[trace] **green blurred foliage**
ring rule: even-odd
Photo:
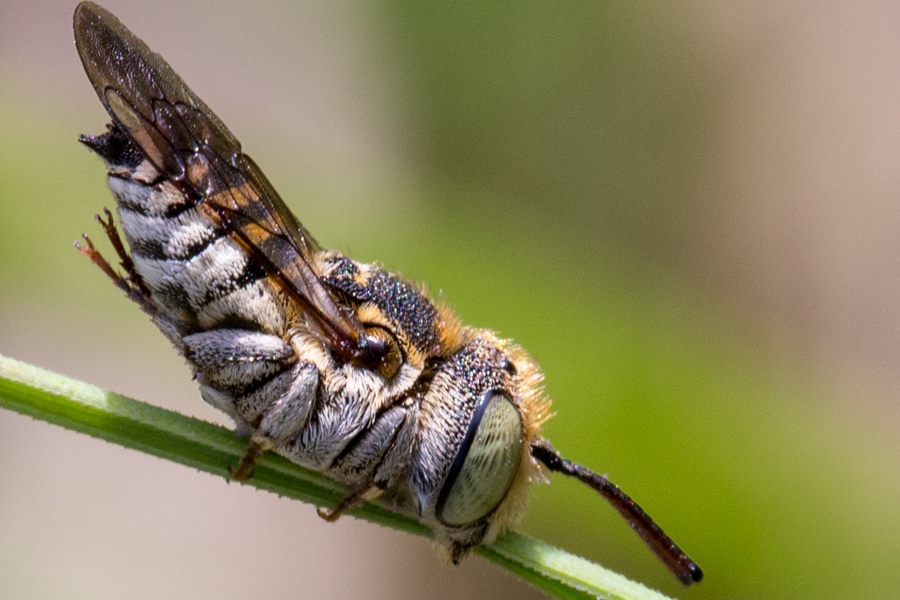
[[[610,239],[655,255],[686,250],[683,240],[696,209],[696,194],[688,197],[691,174],[697,167],[706,134],[703,111],[709,108],[708,65],[698,64],[692,47],[681,42],[673,13],[631,3],[575,2],[564,7],[518,2],[467,2],[437,5],[397,2],[389,13],[395,47],[410,84],[413,141],[411,157],[444,177],[484,188],[510,212],[529,212],[546,228],[585,240]],[[582,226],[572,230],[571,221],[581,221]]]
[[[401,90],[406,156],[415,186],[379,191],[396,210],[363,222],[331,214],[297,174],[280,176],[282,194],[294,207],[317,201],[314,232],[327,243],[354,249],[361,260],[377,259],[445,296],[469,324],[494,328],[514,338],[540,360],[557,415],[546,425],[547,436],[568,457],[607,474],[650,512],[705,569],[707,580],[684,592],[604,503],[575,483],[559,480],[535,490],[525,530],[669,593],[692,598],[796,598],[895,597],[895,570],[900,561],[897,437],[850,413],[847,405],[831,401],[825,384],[813,381],[803,359],[769,356],[754,323],[701,293],[675,267],[699,249],[689,243],[717,208],[692,195],[690,184],[706,151],[703,115],[716,107],[712,76],[677,28],[677,19],[648,4],[583,2],[564,6],[506,2],[429,4],[394,2],[382,7],[376,25],[408,88]],[[98,161],[76,143],[65,113],[33,113],[28,91],[4,77],[0,113],[0,306],[33,302],[67,317],[102,320],[104,316],[136,313],[68,244],[80,231],[91,230],[90,215],[109,200]]]

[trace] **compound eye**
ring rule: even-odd
[[[521,418],[517,409],[505,395],[494,390],[485,394],[476,409],[460,448],[438,497],[435,516],[446,526],[461,526],[476,522],[489,515],[505,497],[517,474],[523,451],[523,430]]]

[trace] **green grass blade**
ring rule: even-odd
[[[246,448],[246,441],[238,438],[228,429],[157,407],[5,357],[0,356],[0,407],[223,477],[228,477],[228,465],[237,465]],[[556,598],[607,598],[613,600],[661,600],[664,596],[577,556],[521,534],[511,532],[492,544],[478,549],[478,553]],[[348,489],[319,474],[302,468],[279,456],[268,452],[256,465],[253,477],[244,484],[320,506],[334,506]],[[349,512],[354,516],[417,535],[430,535],[428,530],[411,517],[390,511],[376,504],[368,504]]]

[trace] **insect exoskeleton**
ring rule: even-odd
[[[544,468],[578,478],[606,497],[683,583],[698,582],[703,573],[630,498],[603,477],[563,459],[539,433],[549,409],[536,363],[519,347],[487,330],[463,326],[447,306],[436,306],[422,289],[382,269],[322,248],[290,211],[223,122],[194,94],[168,64],[106,10],[87,1],[77,7],[74,19],[76,45],[87,75],[112,120],[105,134],[80,138],[105,161],[124,240],[108,211],[101,221],[125,271],[120,275],[86,238],[80,249],[141,307],[191,365],[204,400],[232,417],[239,433],[251,437],[246,456],[232,472],[236,480],[251,477],[255,460],[268,449],[350,486],[344,501],[319,514],[332,521],[354,506],[382,496],[389,505],[418,514],[454,563],[522,518],[528,484],[543,479]]]

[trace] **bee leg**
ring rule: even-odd
[[[300,362],[288,371],[281,379],[287,380],[291,386],[281,394],[282,381],[277,379],[260,388],[261,393],[269,393],[277,398],[259,417],[259,421],[247,452],[236,469],[230,469],[231,475],[237,480],[243,480],[251,477],[254,461],[266,451],[277,448],[283,448],[286,441],[297,435],[306,424],[310,409],[314,400],[319,380],[318,371],[313,364]],[[238,397],[235,402],[235,409],[240,412],[242,403],[253,404],[242,397]],[[281,393],[280,397],[275,394]]]
[[[74,244],[77,249],[103,271],[126,296],[140,306],[144,312],[152,316],[157,316],[159,311],[151,297],[151,293],[134,268],[134,264],[126,250],[113,220],[112,213],[107,209],[103,209],[108,220],[104,221],[99,215],[95,215],[96,220],[102,225],[120,260],[121,266],[125,269],[127,276],[123,276],[116,272],[110,264],[95,247],[93,243],[85,233],[83,237],[86,245]]]
[[[384,489],[376,484],[368,482],[365,485],[358,487],[340,501],[337,506],[331,509],[326,509],[322,507],[317,508],[318,516],[329,522],[335,522],[346,511],[361,505],[367,502],[373,501],[383,493]]]
[[[268,439],[260,437],[254,437],[251,441],[245,453],[237,467],[228,466],[228,470],[232,478],[237,481],[244,481],[248,479],[252,476],[256,460],[266,452],[274,447],[274,443]]]
[[[125,248],[114,221],[112,213],[108,208],[104,208],[105,220],[99,215],[95,215],[95,219],[102,225],[107,236],[120,259],[121,265],[125,270],[128,275],[129,281],[144,295],[149,297],[151,292],[135,269],[135,266],[129,254]]]
[[[252,433],[250,444],[239,465],[229,470],[235,480],[245,480],[252,475],[254,462],[267,450],[281,448],[305,426],[318,387],[319,377],[315,365],[299,360],[292,346],[279,336],[247,329],[220,328],[187,335],[182,338],[182,352],[193,368],[204,400],[233,418],[240,434]]]
[[[307,424],[311,408],[314,404],[319,381],[319,372],[314,364],[300,361],[291,369],[289,379],[290,387],[284,392],[273,389],[270,395],[276,398],[264,411],[258,424],[257,428],[261,436],[272,440],[277,448],[287,444],[298,435]]]

